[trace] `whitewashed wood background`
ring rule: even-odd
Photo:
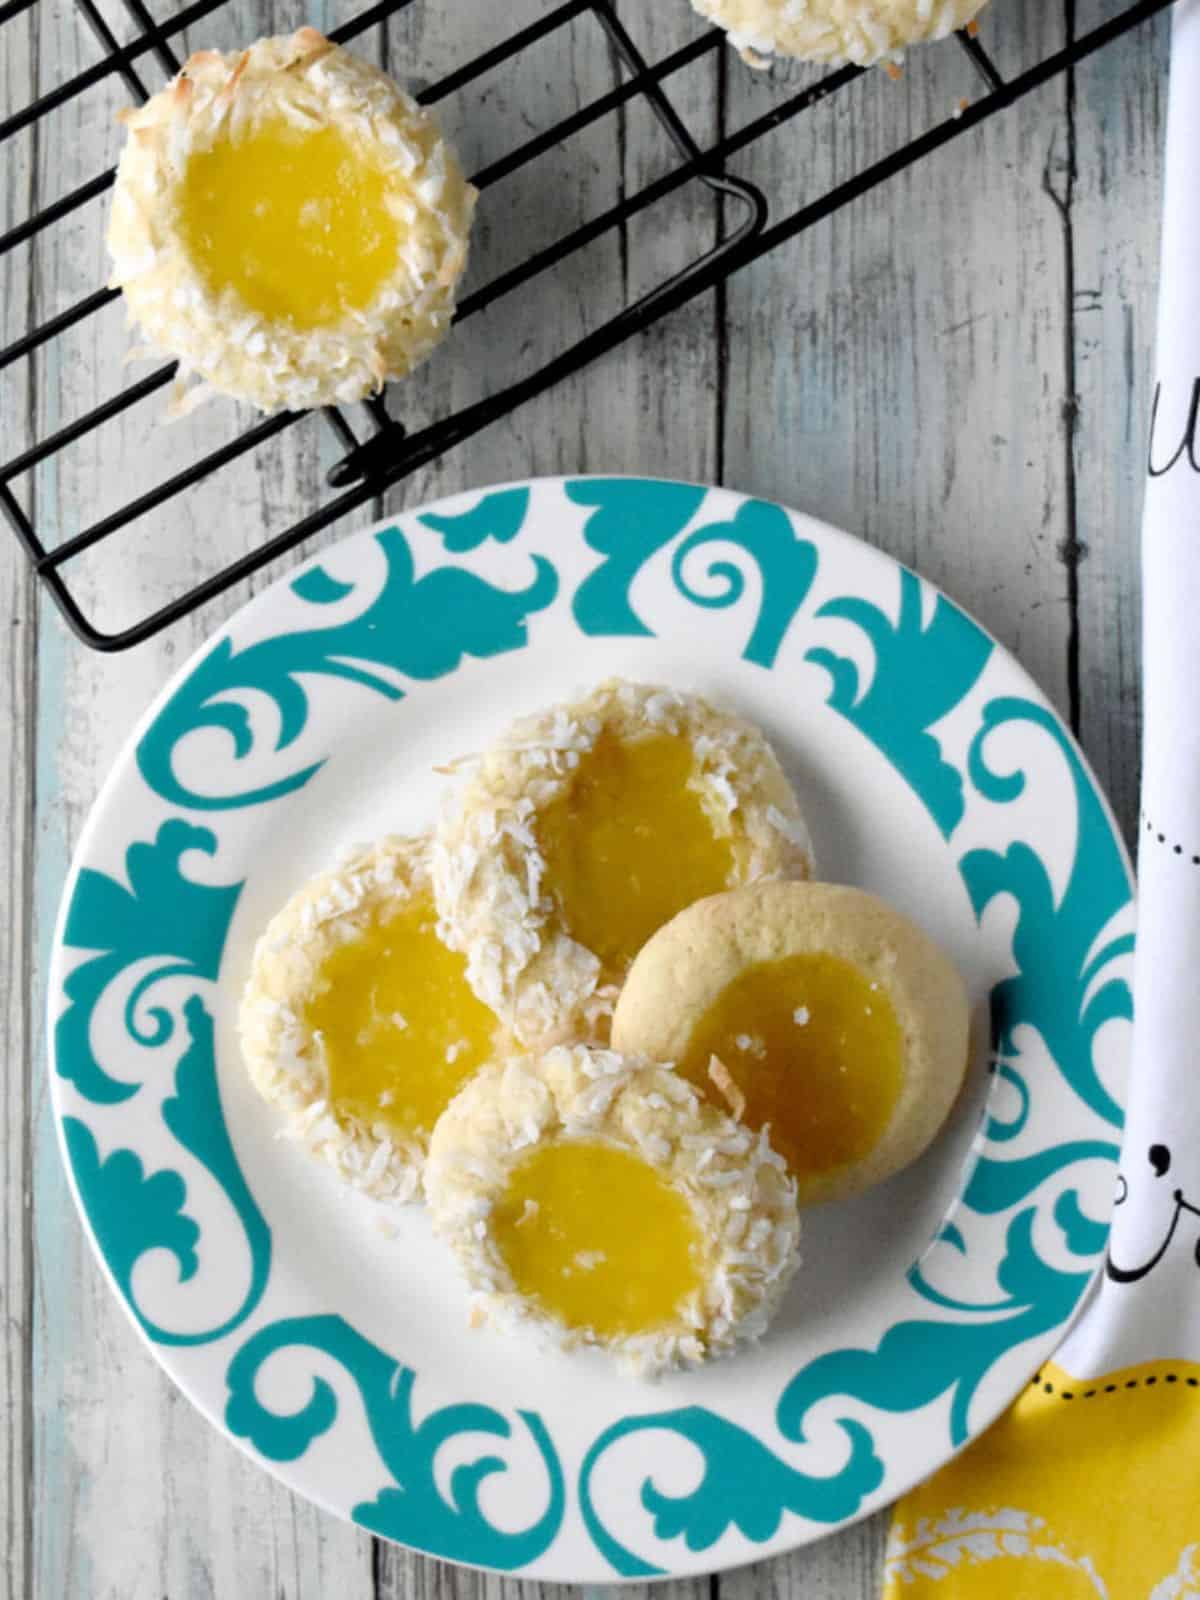
[[[1138,758],[1137,540],[1154,301],[1168,26],[1163,18],[753,267],[419,475],[388,499],[393,505],[539,471],[640,471],[722,482],[806,509],[865,536],[943,585],[1015,652],[1071,719],[1132,835]],[[90,1259],[67,1192],[48,1111],[42,1010],[47,947],[66,866],[90,804],[135,716],[174,667],[248,593],[246,586],[125,656],[90,655],[70,637],[0,528],[0,727],[6,735],[0,882],[0,1026],[3,1030],[0,1508],[3,1597],[54,1600],[231,1600],[513,1595],[520,1584],[455,1570],[381,1544],[293,1498],[210,1429],[159,1373]],[[531,367],[713,241],[718,223],[703,194],[692,190],[576,259],[502,316],[474,319],[393,408],[419,421]],[[316,421],[292,429],[232,472],[77,564],[78,590],[101,624],[123,624],[317,503],[332,444]],[[899,84],[877,74],[740,156],[735,166],[788,208],[942,116],[977,85],[954,43],[915,55]],[[641,110],[603,122],[485,198],[472,273],[476,283],[663,170],[667,152]],[[164,430],[159,396],[22,480],[20,492],[53,543],[246,422],[223,403]],[[579,23],[442,109],[473,169],[617,82],[615,64],[592,24]],[[122,380],[123,318],[116,306],[0,378],[1,459],[79,414]],[[119,143],[113,115],[129,93],[111,77],[0,152],[0,231],[112,163]],[[0,346],[104,281],[103,201],[0,261]],[[358,42],[420,85],[545,8],[548,0],[419,0],[402,18]],[[884,1524],[878,1518],[802,1553],[720,1578],[721,1600],[857,1600],[877,1593]],[[0,27],[0,117],[95,60],[99,52],[67,0],[41,0]],[[702,142],[763,112],[804,74],[764,80],[721,52],[671,80],[670,91]],[[995,0],[982,35],[1007,72],[1119,9],[1119,0]],[[329,27],[352,12],[348,0],[232,0],[176,47],[230,46],[307,21]],[[622,15],[653,59],[697,35],[686,0],[623,0]],[[663,1600],[717,1600],[717,1580],[676,1586]],[[129,37],[119,0],[100,0],[114,32]],[[138,67],[153,88],[164,74],[145,56]],[[163,19],[175,0],[148,0]]]

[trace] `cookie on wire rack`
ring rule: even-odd
[[[129,133],[117,172],[108,238],[113,278],[152,352],[175,356],[181,365],[171,409],[177,413],[216,391],[272,412],[357,400],[414,369],[449,331],[477,196],[429,114],[375,66],[336,46],[310,27],[291,35],[261,39],[242,52],[196,51],[175,79],[141,107],[121,114]]]
[[[982,11],[988,0],[691,0],[696,11],[728,32],[730,41],[750,66],[767,66],[773,54],[829,64],[853,63],[864,67],[895,58],[909,45],[940,39],[970,23]]]

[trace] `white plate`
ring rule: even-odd
[[[720,490],[633,479],[538,481],[454,498],[348,539],[248,605],[175,679],[133,737],[89,820],[66,893],[52,967],[54,1098],[73,1187],[100,1258],[159,1361],[204,1413],[296,1491],[378,1533],[449,1559],[567,1581],[702,1572],[790,1549],[885,1503],[936,1467],[997,1414],[1060,1338],[1103,1255],[1112,1193],[1129,1026],[1132,909],[1128,863],[1106,806],[1067,731],[1019,666],[947,599],[881,554],[808,518]],[[953,952],[981,1018],[967,1089],[945,1133],[918,1166],[861,1200],[810,1214],[802,1273],[762,1347],[654,1387],[618,1376],[598,1354],[551,1355],[467,1326],[465,1291],[416,1208],[393,1223],[276,1131],[240,1067],[233,1021],[253,942],[271,912],[349,842],[428,825],[442,784],[432,767],[483,746],[511,718],[615,674],[701,691],[763,724],[796,782],[825,875],[880,891]]]

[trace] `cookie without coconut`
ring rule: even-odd
[[[812,867],[808,835],[794,794],[763,734],[749,722],[718,710],[697,696],[612,679],[584,698],[520,720],[486,754],[437,829],[433,857],[434,887],[446,942],[466,955],[469,982],[523,1043],[536,1046],[578,1037],[604,1039],[619,985],[642,944],[678,911],[702,896],[762,878],[806,876]]]
[[[617,1005],[612,1032],[613,1048],[666,1061],[757,1128],[769,1123],[773,1145],[788,1159],[803,1205],[848,1196],[889,1178],[922,1154],[944,1123],[962,1083],[968,1055],[969,1015],[965,984],[952,964],[920,929],[875,897],[855,888],[811,883],[762,883],[708,898],[681,913],[649,942],[634,964]]]

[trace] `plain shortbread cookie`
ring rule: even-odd
[[[613,1048],[675,1063],[686,1053],[692,1032],[722,991],[748,968],[802,954],[824,953],[850,962],[880,986],[892,1003],[903,1037],[900,1091],[890,1119],[875,1146],[860,1160],[800,1182],[801,1202],[812,1203],[856,1193],[888,1178],[918,1158],[941,1128],[959,1091],[968,1057],[969,1013],[966,987],[954,966],[921,930],[879,899],[859,889],[831,884],[766,882],[703,899],[668,923],[644,948],[633,965],[617,1005],[612,1030]]]

